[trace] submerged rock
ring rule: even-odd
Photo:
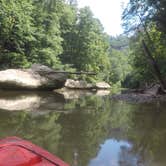
[[[4,89],[21,90],[37,90],[35,89],[50,90],[55,89],[63,87],[67,78],[67,75],[64,73],[59,73],[50,68],[46,66],[40,65],[33,65],[31,69],[27,69],[21,70],[23,69],[10,69],[2,71],[0,71],[0,89]]]

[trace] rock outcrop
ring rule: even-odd
[[[86,81],[82,81],[81,79],[81,81],[77,80],[67,79],[65,85],[66,88],[73,89],[93,89],[94,86],[92,84],[88,84]]]
[[[95,88],[98,89],[110,89],[111,87],[108,83],[104,82],[98,82],[97,84],[96,82]]]
[[[61,73],[50,68],[46,66],[42,65],[36,65],[38,64],[34,65],[29,69],[10,69],[2,71],[0,71],[0,89],[17,90],[48,90],[57,89],[63,87],[67,78],[67,74],[65,73]]]
[[[66,84],[65,82],[65,87],[69,89],[84,89],[86,90],[91,89],[95,89],[93,90],[98,89],[110,89],[110,85],[108,83],[104,82],[99,82],[95,84],[94,85],[86,82],[87,81],[84,81],[80,80],[82,81],[77,80],[67,79]]]

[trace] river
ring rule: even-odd
[[[103,97],[92,95],[74,99],[65,99],[63,96],[52,93],[40,92],[41,93],[21,92],[1,92],[0,97],[0,138],[4,138],[8,136],[17,136],[29,140],[61,158],[73,166],[166,166],[166,102],[157,102],[146,104],[135,104],[110,100],[110,96],[103,96]]]

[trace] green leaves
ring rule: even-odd
[[[109,76],[112,83],[120,85],[122,81],[123,82],[128,73],[130,73],[131,69],[131,66],[129,62],[129,49],[128,44],[129,46],[129,40],[127,36],[121,35],[116,37],[111,37],[110,40],[110,51],[109,49],[110,54],[110,58],[111,68],[110,67],[111,72],[110,76]]]
[[[44,11],[38,6],[39,4],[37,1],[22,0],[16,1],[10,1],[4,0],[0,2],[0,43],[1,53],[0,51],[1,57],[1,64],[3,64],[3,67],[13,67],[11,66],[20,67],[28,66],[26,64],[30,64],[34,62],[46,64],[54,67],[56,63],[60,63],[57,57],[62,51],[61,43],[62,39],[60,35],[60,25],[58,15],[53,11]],[[10,63],[5,60],[10,58]],[[12,62],[13,58],[15,61]],[[15,66],[15,62],[17,65]],[[40,3],[41,6],[41,1]]]
[[[64,63],[68,63],[73,65],[73,67],[80,71],[82,70],[85,71],[92,71],[100,73],[103,73],[104,76],[104,70],[108,69],[109,63],[108,57],[108,53],[109,41],[107,40],[107,36],[104,34],[102,25],[101,24],[98,20],[94,18],[92,13],[88,7],[87,7],[80,9],[77,18],[70,27],[71,27],[71,31],[68,32],[64,34],[64,51],[62,55],[61,54],[61,58]]]
[[[158,74],[156,72],[155,68],[151,67],[154,66],[147,61],[151,60],[145,56],[145,52],[143,52],[142,43],[141,41],[144,40],[151,54],[158,69],[161,74],[162,79],[164,80],[166,76],[165,75],[166,69],[164,65],[166,61],[165,52],[165,45],[166,41],[165,37],[166,31],[166,22],[164,18],[166,17],[166,4],[165,0],[161,0],[157,1],[153,0],[130,0],[126,8],[123,13],[123,23],[124,27],[127,32],[131,32],[132,30],[132,35],[130,35],[130,51],[131,49],[130,59],[133,71],[130,74],[126,79],[134,85],[137,84],[144,86],[145,84],[160,81]]]
[[[34,29],[31,15],[33,7],[31,3],[30,2],[26,0],[20,1],[9,1],[3,0],[1,1],[0,2],[0,43],[1,53],[0,51],[1,59],[0,57],[2,66],[6,66],[10,67],[14,66],[17,67],[22,66],[26,66],[28,63],[25,53],[25,45],[34,39],[33,37]],[[10,59],[7,62],[6,59]]]
[[[108,56],[109,43],[108,36],[103,32],[103,28],[99,20],[93,17],[93,14],[89,8],[77,9],[77,1],[51,0],[20,0],[16,1],[2,0],[0,3],[0,61],[1,63],[0,68],[19,67],[27,67],[34,63],[40,63],[59,69],[66,68],[67,65],[70,70],[87,71],[91,71],[99,73],[98,75],[93,78],[90,77],[86,79],[96,80],[97,79],[105,79],[110,67],[110,64]]]

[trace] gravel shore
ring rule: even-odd
[[[128,93],[124,94],[119,94],[113,95],[111,96],[111,100],[119,100],[128,102],[133,103],[147,103],[161,101],[166,101],[166,95],[153,95],[138,93]]]

